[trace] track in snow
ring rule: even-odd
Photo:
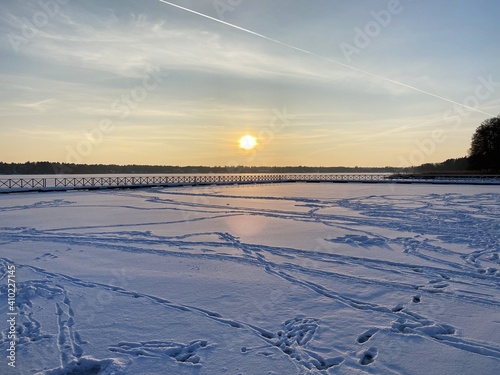
[[[20,313],[18,328],[18,354],[35,357],[54,342],[59,350],[52,359],[32,358],[21,361],[29,372],[54,375],[75,373],[79,367],[90,374],[135,373],[144,361],[165,361],[176,371],[198,371],[218,365],[209,361],[212,356],[229,356],[235,367],[239,357],[251,361],[253,355],[265,360],[276,358],[289,363],[300,373],[328,373],[342,367],[346,373],[363,373],[369,367],[371,373],[402,373],[405,364],[400,362],[393,345],[386,346],[387,339],[413,346],[421,339],[459,355],[463,353],[479,363],[487,359],[488,364],[475,372],[481,373],[500,360],[500,342],[473,332],[467,319],[459,316],[459,309],[469,315],[486,316],[500,307],[499,235],[500,229],[500,195],[489,188],[468,188],[461,192],[403,194],[384,190],[384,194],[335,197],[335,191],[320,191],[317,197],[309,194],[282,196],[280,187],[260,186],[169,190],[161,189],[91,193],[54,194],[54,199],[30,197],[30,203],[16,197],[2,200],[0,238],[3,248],[8,250],[0,260],[0,273],[5,278],[7,264],[14,263],[25,278],[18,283],[17,307]],[[272,280],[281,297],[250,295],[254,303],[244,308],[223,298],[224,290],[214,286],[213,295],[188,301],[185,292],[159,288],[143,273],[131,276],[146,284],[142,288],[117,276],[103,281],[102,273],[92,271],[100,265],[96,254],[105,261],[126,263],[127,256],[168,267],[174,262],[191,265],[185,281],[192,293],[219,276],[231,281],[241,297],[252,284],[252,278]],[[140,303],[146,314],[178,314],[188,321],[222,328],[167,330],[169,337],[156,338],[150,326],[135,340],[113,340],[112,334],[98,346],[88,334],[100,315],[91,316],[83,301],[101,293],[123,305]],[[246,270],[241,280],[234,274],[225,274],[225,267]],[[351,319],[335,311],[350,312],[360,325],[347,327]],[[65,269],[64,264],[87,259],[80,267]],[[113,314],[113,305],[105,305],[102,314]],[[491,330],[496,331],[499,323],[490,315]],[[5,330],[1,335],[2,349],[7,343]],[[335,333],[340,333],[336,341],[326,339]],[[217,272],[206,269],[217,263]],[[60,216],[63,220],[42,220]],[[0,286],[5,296],[6,283]],[[294,293],[282,292],[293,287]],[[240,349],[232,353],[231,345]],[[224,301],[224,310],[217,301]]]

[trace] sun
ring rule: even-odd
[[[241,138],[240,138],[239,142],[240,148],[242,148],[246,150],[250,150],[254,148],[257,144],[257,142],[256,138],[250,135],[246,135]]]

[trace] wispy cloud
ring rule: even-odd
[[[42,113],[47,111],[53,108],[57,105],[57,101],[53,99],[47,99],[45,100],[44,100],[32,103],[18,103],[17,106],[19,107],[31,109]]]
[[[25,52],[32,59],[66,67],[66,69],[81,68],[127,77],[140,77],[145,65],[161,65],[169,69],[233,75],[250,78],[268,78],[285,77],[289,79],[314,79],[324,81],[328,79],[353,79],[360,75],[348,71],[344,71],[312,61],[307,57],[300,57],[295,54],[277,50],[257,41],[247,40],[244,44],[232,37],[222,37],[220,33],[196,28],[171,26],[164,21],[154,21],[144,14],[131,14],[126,20],[114,18],[89,25],[77,22],[69,14],[59,21],[59,28],[53,30],[45,29]],[[60,28],[64,29],[65,33],[61,35]]]

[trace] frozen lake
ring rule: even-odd
[[[283,184],[198,187],[12,194],[0,196],[0,316],[0,373],[59,375],[90,374],[254,375],[307,374],[495,374],[500,366],[500,192],[498,186],[322,184]],[[13,264],[17,291],[15,302],[16,343],[15,368],[9,367],[9,320],[8,279]]]

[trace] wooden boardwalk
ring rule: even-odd
[[[83,190],[125,188],[165,187],[184,186],[215,185],[250,184],[285,183],[301,182],[310,183],[328,182],[333,183],[385,183],[406,184],[415,183],[438,184],[455,184],[500,185],[500,176],[482,175],[450,176],[429,176],[374,174],[223,174],[189,175],[183,175],[108,177],[64,177],[16,178],[0,179],[0,193],[61,191],[70,190]]]

